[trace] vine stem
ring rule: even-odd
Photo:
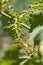
[[[27,24],[22,23],[20,24],[28,29],[30,29],[30,26],[25,25]]]
[[[1,10],[1,14],[9,18],[11,18],[11,16],[10,16],[2,11]]]

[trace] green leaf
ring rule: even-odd
[[[10,46],[9,50],[8,50],[4,52],[4,56],[2,58],[1,65],[13,65],[11,64],[15,65],[19,64],[18,65],[25,59],[27,58],[20,58],[20,56],[23,57],[21,56],[26,56],[24,52],[20,52],[20,47],[17,45],[12,45],[14,46]]]

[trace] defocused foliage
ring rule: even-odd
[[[1,19],[4,30],[8,33],[8,35],[12,37],[14,41],[14,44],[13,45],[9,47],[9,49],[4,52],[4,56],[3,56],[1,61],[0,62],[1,62],[0,65],[43,65],[43,0],[35,0],[37,1],[34,0],[30,1],[32,0],[28,0],[29,1],[27,2],[27,0],[19,0],[16,2],[19,3],[20,3],[21,6],[21,3],[23,4],[22,8],[23,6],[23,10],[21,7],[20,8],[21,10],[18,9],[17,11],[14,11],[14,8],[11,6],[10,5],[8,9],[3,12],[6,14],[7,14],[7,16],[2,14],[1,12],[1,18],[0,19]],[[27,6],[24,4],[27,3],[25,2],[29,3],[29,5]],[[18,7],[15,8],[18,8],[19,7],[18,5],[19,4],[15,5],[17,6],[18,6]],[[25,6],[26,6],[27,7],[25,9]],[[7,3],[7,0],[6,1]]]

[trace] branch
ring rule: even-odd
[[[28,29],[30,29],[30,26],[25,25],[27,24],[22,23],[20,24]]]
[[[10,16],[2,11],[1,10],[1,14],[9,18],[11,18],[11,16]]]

